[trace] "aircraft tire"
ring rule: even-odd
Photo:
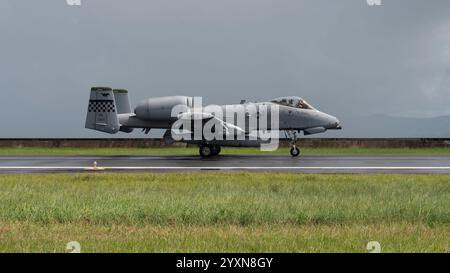
[[[199,153],[201,157],[206,158],[204,157],[209,157],[213,155],[213,150],[211,146],[207,145],[201,145],[199,148]]]
[[[211,146],[212,155],[215,156],[219,155],[221,151],[221,147],[217,145],[212,145],[214,146]]]
[[[294,146],[290,149],[290,153],[292,157],[298,157],[300,154],[300,150],[295,146]]]

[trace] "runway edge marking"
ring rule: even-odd
[[[370,166],[348,167],[331,167],[327,166],[321,167],[188,167],[177,167],[163,166],[159,167],[155,166],[151,167],[103,167],[99,168],[74,166],[0,166],[0,170],[49,170],[47,171],[56,170],[84,170],[88,171],[93,170],[103,170],[107,171],[122,170],[450,170],[450,167],[417,167],[401,166],[397,167],[393,166],[389,166],[385,167],[381,166]]]

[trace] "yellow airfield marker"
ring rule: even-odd
[[[91,171],[103,171],[106,169],[104,168],[98,167],[98,165],[97,161],[94,161],[91,168],[87,168],[86,170]]]

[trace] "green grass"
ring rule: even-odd
[[[193,147],[187,148],[94,148],[90,149],[82,148],[0,148],[0,155],[134,155],[194,155],[198,155],[198,148]],[[301,148],[302,154],[389,154],[446,154],[450,155],[450,149],[442,148],[416,149],[398,148],[389,149],[375,148],[370,149],[366,148]],[[226,147],[222,149],[222,154],[281,154],[285,155],[290,153],[288,148],[281,148],[272,152],[263,152],[256,148],[232,148]]]
[[[450,175],[322,175],[259,173],[171,173],[165,174],[98,174],[46,175],[0,175],[0,251],[7,252],[62,252],[69,241],[80,241],[83,252],[316,252],[366,252],[365,245],[370,241],[380,241],[384,252],[449,252],[450,232]]]

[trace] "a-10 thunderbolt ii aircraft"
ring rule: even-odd
[[[137,105],[132,112],[127,90],[121,89],[112,89],[108,87],[93,87],[91,91],[85,127],[91,129],[112,134],[120,132],[130,133],[136,128],[142,129],[146,134],[152,129],[166,129],[164,139],[167,144],[177,141],[198,145],[200,156],[205,157],[219,155],[222,146],[243,147],[260,147],[269,141],[269,137],[264,138],[253,133],[260,131],[271,131],[284,132],[286,137],[291,138],[291,146],[290,153],[294,158],[301,153],[296,144],[298,135],[302,132],[306,135],[321,133],[331,129],[342,129],[339,120],[335,117],[317,110],[300,97],[291,96],[277,98],[267,102],[247,103],[243,101],[239,104],[226,105],[213,107],[196,105],[196,98],[184,96],[171,96],[146,99]],[[271,139],[279,140],[279,134],[271,134]],[[213,137],[202,134],[206,131],[207,126]],[[262,121],[266,121],[265,125]]]

